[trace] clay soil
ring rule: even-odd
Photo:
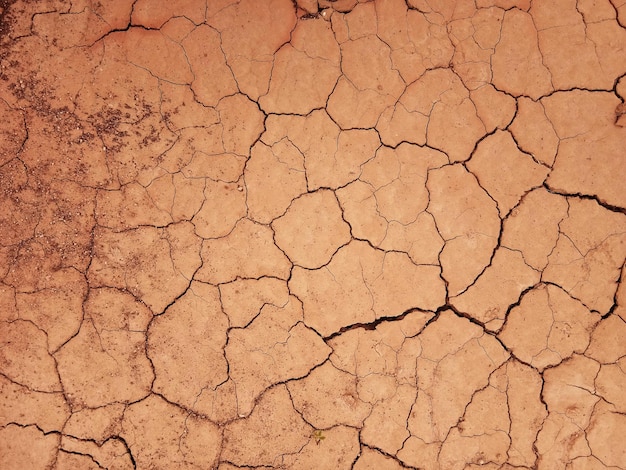
[[[442,469],[625,469],[626,461],[626,3],[622,0],[40,0],[1,0],[0,5],[0,466],[1,470],[74,469]]]

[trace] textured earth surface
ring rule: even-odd
[[[626,2],[622,0],[115,0],[0,0],[0,469],[17,469],[573,469],[626,469],[626,104]]]

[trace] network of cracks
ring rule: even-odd
[[[0,466],[4,469],[466,469],[623,469],[626,459],[626,289],[624,285],[626,250],[626,3],[615,0],[256,0],[115,1],[0,1],[0,331]]]

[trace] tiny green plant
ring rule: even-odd
[[[324,435],[322,430],[314,430],[312,436],[318,446],[320,443],[320,442],[326,438]]]

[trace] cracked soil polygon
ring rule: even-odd
[[[240,0],[0,1],[0,469],[16,469],[335,469],[626,469],[626,381],[626,2],[615,0]]]

